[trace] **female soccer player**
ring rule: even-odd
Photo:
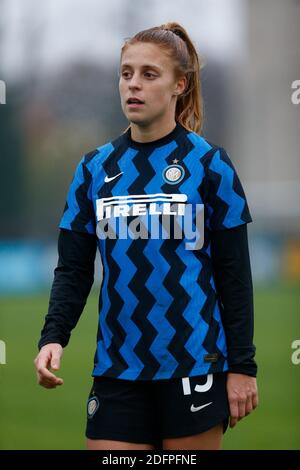
[[[87,403],[87,423],[86,432],[88,449],[219,449],[228,423],[232,427],[257,406],[255,347],[253,343],[253,289],[248,249],[247,224],[252,221],[243,189],[232,162],[224,149],[210,143],[200,135],[202,127],[202,106],[199,59],[196,50],[185,29],[179,23],[170,23],[142,31],[126,41],[121,52],[119,88],[122,108],[130,126],[117,138],[84,155],[76,169],[61,222],[58,244],[59,259],[50,296],[49,309],[39,343],[40,352],[35,360],[39,384],[51,389],[64,382],[48,369],[59,370],[62,353],[82,312],[93,282],[95,253],[98,245],[103,264],[103,277],[99,300],[99,323],[93,373],[93,382]],[[188,244],[183,225],[202,226],[202,234],[198,229],[198,245]],[[176,236],[170,229],[180,227]]]

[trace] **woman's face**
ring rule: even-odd
[[[186,82],[185,77],[175,82],[174,69],[171,59],[157,45],[150,43],[138,43],[133,45],[128,46],[121,58],[119,88],[122,108],[125,115],[129,121],[141,126],[149,126],[152,122],[157,121],[174,120],[177,95],[183,91]],[[137,98],[143,102],[142,104],[129,105],[128,98]]]

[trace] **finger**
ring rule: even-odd
[[[45,388],[50,389],[56,388],[59,384],[51,383],[48,382],[48,381],[45,381],[41,382],[38,384]]]
[[[38,377],[38,381],[39,385],[40,385],[47,388],[55,388],[55,387],[63,384],[63,380],[61,379],[56,378],[56,380],[55,381],[47,379],[47,378]]]
[[[63,385],[63,379],[55,377],[55,380],[50,380],[46,378],[40,378],[39,380],[39,384],[42,385],[47,384],[52,386]]]
[[[252,395],[252,404],[254,410],[258,405],[259,401],[258,398],[258,394],[256,393]]]
[[[246,400],[239,400],[238,403],[238,411],[239,419],[243,419],[241,418],[245,417],[246,411]]]
[[[43,378],[39,378],[38,381],[39,385],[40,385],[46,388],[52,388],[56,386],[55,382],[51,381],[50,381],[47,379]]]
[[[37,370],[38,373],[41,377],[42,378],[51,380],[55,381],[56,377],[56,376],[45,367],[39,367]]]
[[[230,413],[230,427],[234,427],[236,424],[239,416],[239,412],[237,399],[231,399],[230,401],[229,399]]]
[[[39,379],[38,379],[40,383],[45,383],[57,385],[62,385],[63,383],[63,379],[56,377],[53,379],[51,379],[43,377],[39,377]]]
[[[49,381],[51,383],[61,383],[62,381],[62,379],[57,377],[46,368],[44,367],[38,369],[38,373],[41,380]]]
[[[232,428],[237,424],[238,420],[238,419],[231,416],[230,415],[230,420],[229,424],[230,428]]]
[[[246,406],[246,415],[248,415],[253,411],[252,396],[248,396],[250,397],[247,397]]]
[[[48,354],[39,354],[34,362],[35,364],[36,370],[38,370],[42,368],[47,368],[49,364],[50,359],[50,355]]]
[[[60,356],[59,352],[54,352],[52,355],[51,364],[51,368],[55,370],[58,370],[60,367]]]

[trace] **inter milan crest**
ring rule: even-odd
[[[163,171],[162,175],[165,182],[171,184],[176,184],[180,182],[183,178],[185,174],[184,168],[180,165],[176,164],[171,164],[166,167]]]
[[[95,396],[91,396],[93,397],[89,398],[87,405],[87,415],[89,419],[93,417],[99,406],[99,402],[97,397]]]

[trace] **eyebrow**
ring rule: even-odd
[[[141,68],[149,68],[156,69],[161,71],[163,70],[160,66],[153,64],[145,64],[141,66],[143,67]],[[121,65],[121,69],[126,68],[126,67],[133,68],[131,67],[133,66],[128,63],[124,63]]]

